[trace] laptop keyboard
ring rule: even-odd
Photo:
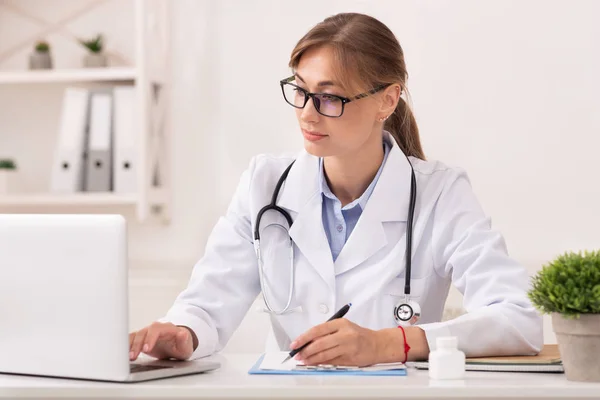
[[[151,371],[161,369],[173,368],[171,366],[167,366],[149,365],[134,364],[130,364],[130,373],[134,373]]]

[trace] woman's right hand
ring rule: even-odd
[[[197,340],[192,331],[188,328],[168,323],[155,322],[150,325],[136,332],[130,333],[129,338],[130,350],[129,357],[131,361],[136,360],[141,352],[158,359],[166,359],[173,358],[181,360],[185,360],[191,356],[194,350]]]

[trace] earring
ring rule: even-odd
[[[381,122],[386,120],[390,117],[389,116],[385,116],[385,117],[378,118],[378,121]]]

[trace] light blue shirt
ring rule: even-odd
[[[378,180],[387,159],[390,149],[390,144],[384,140],[384,159],[376,175],[373,180],[362,195],[357,199],[343,207],[341,206],[341,202],[331,191],[325,178],[323,166],[323,158],[320,159],[319,172],[319,186],[322,196],[322,217],[324,230],[328,239],[332,255],[334,261],[336,260],[352,231],[356,225]]]

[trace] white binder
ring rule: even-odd
[[[50,191],[54,193],[73,193],[83,190],[85,171],[84,164],[87,126],[89,91],[84,88],[74,88],[66,88],[64,92],[61,117],[51,176]]]
[[[98,91],[92,93],[90,99],[89,135],[85,186],[85,190],[89,192],[108,192],[112,190],[112,93],[107,92]]]
[[[128,86],[114,87],[114,129],[113,133],[114,145],[114,162],[113,166],[114,180],[114,191],[118,193],[129,194],[135,193],[137,188],[137,181],[136,177],[139,166],[138,164],[137,149],[138,144],[136,139],[137,131],[135,120],[135,88]]]

